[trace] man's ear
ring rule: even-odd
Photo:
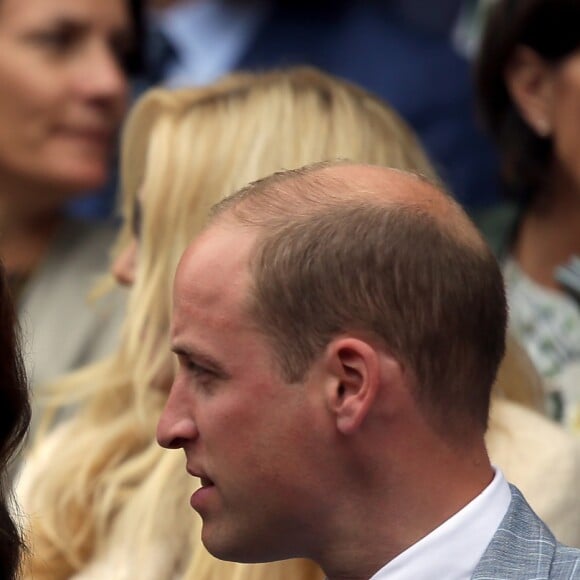
[[[551,115],[553,88],[553,69],[551,65],[533,50],[524,46],[519,46],[515,50],[504,72],[505,83],[515,105],[521,116],[534,132],[541,137],[548,137],[552,131]]]
[[[326,353],[326,364],[330,379],[326,385],[325,395],[328,407],[335,418],[337,430],[344,435],[352,434],[358,430],[368,416],[378,397],[384,395],[380,390],[385,387],[385,381],[389,383],[389,378],[385,376],[386,364],[384,359],[387,355],[367,341],[350,337],[336,338],[328,345]]]

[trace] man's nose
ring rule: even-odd
[[[163,447],[169,449],[183,448],[189,443],[195,441],[199,435],[197,425],[193,417],[191,406],[176,393],[173,386],[158,423],[157,430],[157,442]]]

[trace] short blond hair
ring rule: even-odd
[[[318,163],[269,176],[245,187],[212,208],[213,221],[228,220],[256,229],[257,238],[250,261],[252,283],[249,295],[249,314],[270,340],[286,381],[301,382],[314,360],[334,337],[345,332],[361,332],[378,340],[416,376],[415,395],[425,415],[442,435],[459,442],[475,432],[482,434],[487,427],[491,390],[505,349],[507,309],[503,278],[498,262],[462,208],[435,183],[407,172],[403,184],[391,185],[390,176],[404,177],[401,171],[381,173],[381,183],[374,186],[341,176],[335,169],[356,165],[342,161],[335,163]],[[405,187],[411,190],[418,177],[445,209],[434,212],[427,206],[405,200]]]

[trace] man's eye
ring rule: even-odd
[[[203,375],[209,372],[208,370],[192,361],[188,361],[186,364],[187,369],[191,372],[196,375]]]
[[[192,356],[188,353],[176,352],[180,374],[183,380],[189,381],[193,385],[208,386],[216,381],[227,380],[228,375],[216,365],[211,362],[206,362],[203,357]]]
[[[190,360],[184,361],[184,365],[187,370],[187,372],[197,380],[206,383],[212,380],[216,376],[215,372],[208,368],[200,365],[195,362]]]

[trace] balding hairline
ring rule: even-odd
[[[278,172],[250,184],[212,208],[210,221],[231,221],[260,230],[280,227],[289,220],[302,220],[335,209],[365,205],[385,208],[397,212],[422,214],[423,218],[431,219],[441,230],[472,249],[483,253],[487,253],[487,244],[463,209],[442,186],[442,184],[419,172],[354,163],[343,159],[315,163],[296,169]],[[383,173],[384,178],[380,179],[375,175],[371,183],[345,176],[340,170],[349,168]],[[406,191],[397,184],[390,183],[388,173],[404,178]]]

